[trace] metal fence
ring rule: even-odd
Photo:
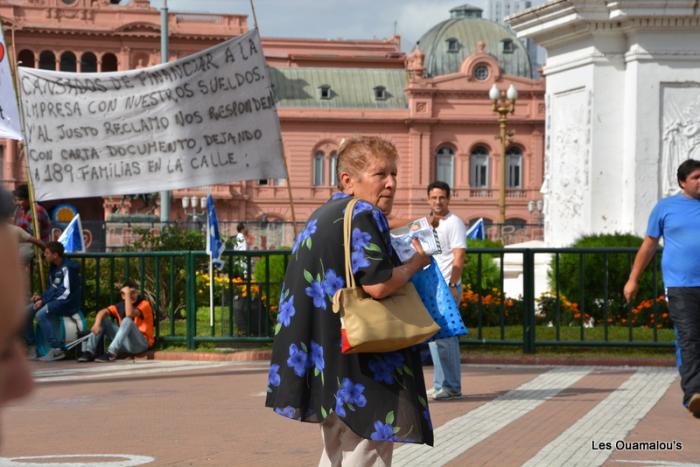
[[[635,248],[575,249],[501,249],[482,248],[468,250],[461,309],[470,334],[462,339],[462,345],[501,345],[520,346],[525,353],[531,353],[541,346],[577,346],[672,347],[674,336],[663,295],[658,254],[641,280],[640,298],[629,306],[622,301],[622,290],[636,252]],[[135,280],[146,297],[153,303],[156,314],[155,329],[157,340],[162,343],[179,343],[191,349],[201,346],[229,345],[245,342],[270,343],[272,339],[281,285],[290,250],[225,252],[225,268],[214,276],[213,322],[210,322],[208,256],[200,251],[97,253],[70,255],[82,265],[83,309],[90,322],[95,311],[117,301],[119,285],[127,278]]]

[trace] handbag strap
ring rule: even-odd
[[[350,252],[351,248],[351,226],[353,209],[358,200],[357,198],[353,198],[346,206],[343,228],[344,254],[345,258],[345,269],[346,287],[351,288],[355,288],[356,286],[354,276],[352,273],[351,262],[351,256]]]

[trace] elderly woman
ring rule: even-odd
[[[353,197],[360,199],[353,210],[351,248],[352,271],[357,283],[371,296],[377,299],[389,296],[410,280],[411,275],[431,262],[415,240],[414,245],[418,253],[402,266],[391,247],[386,216],[391,212],[396,192],[397,151],[391,143],[377,137],[356,137],[345,141],[338,150],[337,169],[340,191],[314,213],[295,241],[282,287],[268,385],[266,405],[279,414],[299,421],[320,423],[324,447],[320,465],[390,465],[394,441],[433,444],[433,437],[419,352],[413,348],[391,353],[341,354],[340,318],[332,310],[332,298],[336,291],[344,286],[343,219],[345,207]]]
[[[18,336],[24,323],[25,276],[20,259],[16,235],[7,223],[3,222],[0,225],[0,256],[1,260],[0,273],[0,407],[12,400],[24,396],[31,390],[32,380],[26,359],[25,350]],[[12,195],[0,187],[0,219],[7,219],[14,210],[14,205]]]

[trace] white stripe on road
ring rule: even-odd
[[[8,458],[0,458],[0,467],[92,467],[96,466],[109,467],[133,467],[154,462],[156,460],[149,456],[114,454],[90,454],[62,455],[39,456]],[[97,459],[101,458],[106,459],[122,458],[124,460],[111,461],[103,460],[96,462],[92,462],[74,461],[81,458]],[[49,462],[52,460],[68,460],[68,462]],[[35,460],[39,462],[30,462]]]
[[[628,434],[659,400],[676,378],[677,370],[670,368],[640,368],[616,390],[554,440],[546,446],[524,465],[529,466],[573,465],[590,466],[598,466],[603,464],[614,451],[608,450],[592,449],[592,442],[610,442],[614,445],[617,440],[624,440]]]
[[[593,369],[586,367],[564,367],[553,369],[493,400],[457,418],[451,420],[435,430],[435,448],[424,445],[404,445],[394,451],[393,464],[397,466],[441,466],[456,458],[475,445],[529,412],[586,376]]]
[[[230,362],[161,362],[157,364],[139,365],[130,364],[114,367],[110,364],[86,369],[77,369],[71,368],[52,370],[50,375],[44,376],[39,372],[35,372],[36,377],[35,382],[40,383],[50,383],[72,381],[77,381],[150,375],[189,371],[197,371],[207,369],[227,367],[239,367],[235,370],[240,373],[267,371],[269,367],[254,367],[237,365]]]

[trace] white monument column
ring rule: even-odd
[[[687,158],[700,159],[700,10],[694,1],[679,0],[658,2],[622,0],[556,0],[508,18],[518,37],[531,38],[547,49],[548,56],[544,72],[546,78],[545,181],[542,188],[545,201],[545,241],[552,246],[565,246],[581,235],[591,233],[631,232],[643,236],[648,215],[656,201],[678,189],[675,173],[678,165]]]

